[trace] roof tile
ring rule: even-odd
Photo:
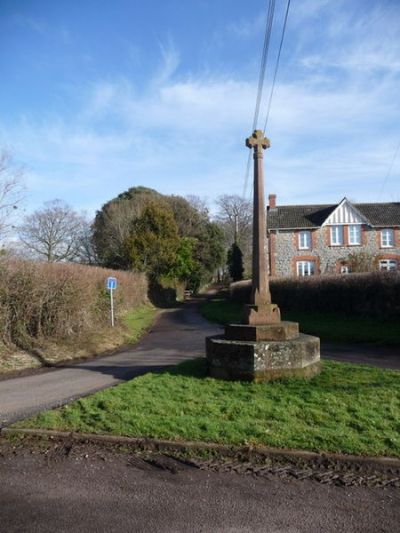
[[[327,218],[336,208],[340,204],[332,205],[308,205],[278,206],[272,209],[267,208],[267,224],[269,229],[290,229],[313,228],[320,227]],[[394,202],[392,203],[371,203],[353,204],[367,219],[372,226],[400,226],[400,202]]]

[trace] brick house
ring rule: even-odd
[[[382,270],[400,270],[400,203],[375,203],[353,204],[345,198],[339,204],[333,205],[301,205],[277,206],[276,195],[270,194],[267,210],[268,244],[270,251],[270,272],[272,276],[304,276],[329,273],[349,273],[352,267],[346,259],[350,254],[364,252],[375,259],[376,267]]]

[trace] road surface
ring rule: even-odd
[[[78,452],[71,452],[68,456],[55,454],[31,453],[27,450],[0,454],[0,530],[9,533],[139,532],[269,533],[393,533],[399,530],[400,518],[400,490],[359,487],[340,487],[322,484],[315,481],[285,480],[273,475],[268,479],[230,473],[218,473],[186,467],[174,473],[142,464],[134,456],[82,448]]]
[[[198,314],[196,302],[188,302],[184,307],[165,311],[159,315],[149,333],[137,344],[131,348],[111,356],[102,357],[78,364],[66,364],[61,368],[26,376],[0,381],[0,427],[31,415],[40,411],[62,405],[74,399],[114,385],[150,371],[161,370],[186,360],[204,355],[205,345],[205,336],[214,334],[220,331],[219,327],[209,323]]]

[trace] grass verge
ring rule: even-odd
[[[137,342],[153,322],[158,310],[150,304],[144,304],[127,311],[117,318],[115,327],[108,326],[81,337],[71,337],[64,340],[43,340],[37,348],[31,352],[14,349],[6,349],[4,345],[0,345],[0,375],[8,376],[46,366],[54,366],[63,362],[84,359],[111,352],[119,347]]]
[[[154,321],[157,311],[157,310],[154,306],[147,304],[136,308],[126,313],[123,317],[123,322],[126,327],[126,342],[130,344],[137,342],[146,331],[147,331]]]
[[[74,402],[62,408],[42,413],[36,417],[17,423],[16,427],[49,429],[177,440],[194,440],[235,445],[260,445],[365,455],[385,455],[400,456],[400,377],[398,372],[359,365],[353,365],[324,361],[322,373],[309,381],[293,380],[263,384],[221,381],[206,377],[206,360],[200,359],[181,364],[162,374],[150,373],[121,385]]]
[[[281,317],[285,320],[299,322],[300,330],[305,333],[318,336],[323,341],[336,342],[365,343],[389,345],[400,345],[400,330],[398,322],[383,320],[344,316],[331,313],[317,313],[287,312]],[[225,324],[233,322],[241,322],[243,305],[223,299],[214,299],[203,303],[200,309],[203,316],[209,320],[221,324]]]

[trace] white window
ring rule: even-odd
[[[389,271],[397,270],[397,267],[398,265],[396,260],[390,260],[386,259],[388,260],[380,260],[379,263],[379,268],[380,270]]]
[[[349,225],[348,230],[348,241],[349,245],[360,245],[361,243],[361,226],[359,225]]]
[[[381,234],[381,246],[384,247],[393,247],[394,245],[394,230],[390,228],[385,228],[387,229],[382,229]]]
[[[311,249],[311,232],[309,231],[300,231],[298,239],[299,237],[298,245],[299,249]]]
[[[351,271],[351,267],[348,265],[342,265],[340,268],[341,275],[342,274],[349,274]]]
[[[344,242],[343,233],[343,226],[332,226],[331,229],[331,245],[334,246],[343,246]]]
[[[300,276],[310,276],[315,274],[315,261],[297,261],[297,275]]]

